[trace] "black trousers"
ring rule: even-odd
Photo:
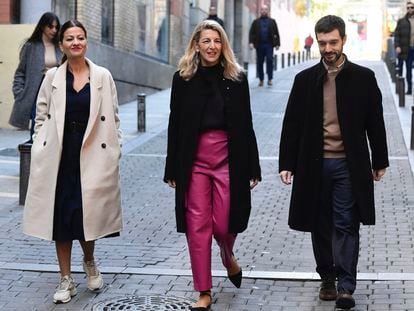
[[[353,293],[356,286],[357,265],[359,252],[359,229],[360,225],[359,218],[355,209],[355,202],[353,197],[351,183],[348,169],[346,159],[324,159],[320,206],[317,225],[317,229],[312,234],[312,239],[313,249],[317,267],[316,270],[322,278],[337,279],[338,283],[337,286],[338,290],[347,290]]]

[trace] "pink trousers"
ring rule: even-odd
[[[228,229],[230,206],[230,184],[228,162],[228,143],[227,132],[220,130],[211,130],[200,134],[196,156],[194,160],[189,186],[186,198],[186,208],[187,240],[189,249],[195,291],[203,291],[211,289],[212,285],[211,264],[211,251],[213,234],[219,246],[223,265],[227,268],[231,267],[233,250],[236,234],[228,233]]]

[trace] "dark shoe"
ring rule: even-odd
[[[232,283],[236,288],[240,288],[242,280],[242,270],[240,267],[240,271],[237,273],[233,275],[228,275],[228,277]]]
[[[259,85],[257,86],[262,87],[263,85],[263,80],[260,80]]]
[[[336,299],[337,297],[337,292],[335,284],[335,281],[330,279],[322,279],[322,280],[319,292],[319,299],[327,301],[331,301]]]
[[[272,80],[268,80],[268,86],[272,86]]]
[[[210,298],[210,304],[205,307],[190,307],[190,311],[207,311],[211,310],[212,299],[211,292],[209,291],[202,291],[204,292],[200,292],[200,296],[198,297],[207,296]]]
[[[412,93],[409,89],[406,93],[406,95],[412,95]]]
[[[350,292],[346,290],[340,290],[338,293],[336,300],[336,307],[342,309],[349,309],[355,307],[355,301]]]

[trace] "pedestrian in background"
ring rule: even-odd
[[[305,39],[305,43],[304,47],[306,52],[306,60],[310,59],[311,55],[311,48],[313,44],[314,40],[311,35],[310,33]]]
[[[219,23],[223,28],[224,30],[224,23],[222,19],[217,16],[217,8],[214,6],[210,6],[209,10],[209,14],[207,18],[207,20],[213,20]]]
[[[24,130],[28,129],[30,119],[31,121],[29,142],[31,142],[34,129],[34,121],[36,106],[36,100],[37,94],[45,73],[48,69],[58,66],[62,56],[58,42],[58,34],[60,27],[60,23],[58,18],[53,12],[47,12],[42,15],[33,32],[24,44],[20,50],[19,63],[14,76],[13,85],[14,103],[9,121],[11,125]]]
[[[406,68],[407,94],[412,94],[412,66],[414,59],[414,3],[410,2],[407,2],[407,11],[406,15],[402,18],[398,20],[396,28],[394,34],[394,44],[398,60],[398,75],[402,77],[403,69],[403,64],[405,60]]]
[[[249,46],[256,49],[257,65],[257,73],[260,81],[259,86],[263,86],[264,80],[263,62],[266,58],[266,71],[268,78],[268,85],[271,86],[273,77],[273,49],[279,50],[280,44],[280,40],[279,33],[276,21],[269,17],[269,9],[267,5],[262,5],[260,10],[261,16],[253,21],[249,33]]]
[[[100,238],[119,235],[122,225],[121,216],[119,177],[119,161],[121,153],[117,94],[114,82],[108,70],[93,63],[85,57],[87,46],[87,31],[79,21],[71,20],[63,25],[59,36],[60,46],[64,54],[61,66],[48,71],[42,84],[38,95],[34,138],[31,154],[31,169],[24,213],[23,229],[26,234],[48,240],[54,240],[60,269],[61,279],[52,300],[56,303],[67,303],[76,293],[76,286],[71,274],[71,253],[73,240],[79,240],[83,253],[83,268],[87,276],[87,285],[90,290],[100,290],[104,284],[102,276],[96,265],[94,257],[95,240]]]
[[[322,280],[319,296],[321,300],[336,300],[336,307],[343,309],[351,308],[356,304],[352,295],[356,287],[357,266],[359,249],[359,228],[361,222],[366,225],[375,225],[374,189],[373,180],[378,181],[382,178],[389,164],[385,129],[383,117],[382,96],[372,71],[349,61],[343,51],[343,47],[346,41],[345,22],[339,17],[330,15],[322,18],[316,23],[315,30],[316,38],[322,58],[320,63],[299,73],[295,78],[286,109],[280,143],[279,162],[279,170],[282,183],[293,184],[289,215],[289,226],[295,230],[311,232],[314,255],[316,260],[316,269]],[[367,137],[369,141],[370,153],[368,146]]]
[[[219,246],[221,257],[231,282],[238,288],[242,283],[242,270],[235,258],[233,248],[237,234],[247,229],[251,206],[251,191],[261,179],[258,150],[252,123],[248,82],[245,74],[237,62],[224,29],[215,21],[206,20],[197,25],[192,35],[185,52],[178,65],[178,71],[173,76],[168,134],[168,145],[164,181],[175,189],[177,231],[186,233],[190,256],[195,290],[200,292],[199,300],[191,310],[209,310],[212,302],[211,293],[212,282],[211,269],[211,247],[213,235]]]

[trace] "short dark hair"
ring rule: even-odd
[[[342,38],[346,37],[345,36],[345,23],[343,19],[337,16],[333,15],[327,15],[318,20],[318,21],[315,26],[315,34],[322,33],[328,33],[336,29],[338,30],[341,37]]]

